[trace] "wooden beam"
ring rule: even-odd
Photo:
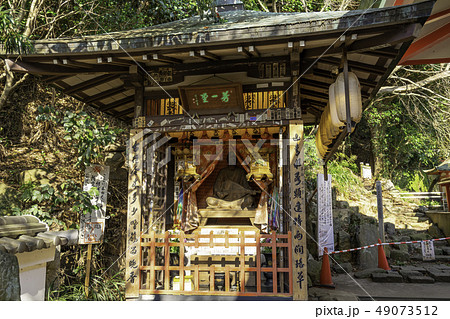
[[[325,83],[330,81],[330,79],[333,83],[337,75],[332,74],[332,72],[328,70],[318,69],[320,68],[315,68],[311,70],[314,76],[316,77],[323,78]],[[373,81],[366,80],[362,79],[359,79],[360,84],[363,86],[369,87],[370,88],[374,88],[377,84]],[[308,77],[304,77],[305,80]]]
[[[144,96],[148,98],[156,100],[170,98],[170,97],[177,98],[179,97],[179,92],[177,89],[173,90],[167,90],[163,91],[160,89],[156,90],[158,91],[148,91],[144,92]]]
[[[421,27],[420,24],[409,24],[411,25],[401,26],[393,32],[389,29],[385,30],[383,34],[372,37],[359,40],[355,39],[347,48],[349,53],[353,53],[362,51],[375,50],[395,45],[402,42],[410,41],[416,37]],[[310,59],[319,57],[340,56],[341,52],[340,46],[330,48],[329,46],[320,47],[311,49],[306,49],[302,54],[302,59]]]
[[[242,46],[238,46],[237,48],[237,52],[249,58],[253,57],[253,56],[246,48]]]
[[[379,75],[384,75],[387,70],[386,68],[374,66],[374,65],[364,63],[355,61],[348,61],[349,66],[353,69],[362,72],[367,73],[371,73]],[[319,61],[322,63],[338,66],[338,68],[341,64],[341,59],[340,59],[328,57],[327,58],[323,58]]]
[[[61,65],[48,64],[42,63],[30,63],[18,60],[17,61],[13,61],[9,59],[4,59],[7,65],[11,71],[25,73],[30,73],[36,75],[74,75],[82,73],[112,73],[116,74],[123,73],[127,73],[129,69],[121,67],[108,65],[96,65],[90,69],[86,69],[74,68]]]
[[[180,64],[184,62],[180,59],[175,58],[171,57],[168,57],[158,53],[154,53],[150,56],[152,56],[152,59],[157,61],[169,63],[174,64]]]
[[[289,63],[291,70],[291,83],[290,88],[288,91],[288,103],[290,108],[296,108],[300,107],[300,89],[299,85],[300,67],[301,67],[300,60],[300,54],[297,45],[292,44],[292,51],[290,54],[290,63]],[[290,45],[288,43],[288,48]]]
[[[317,101],[305,98],[306,99],[302,99],[302,105],[305,105],[306,108],[311,107],[315,109],[321,113],[322,112],[323,112],[326,106],[326,103],[322,103]]]
[[[108,111],[121,106],[125,104],[127,104],[134,101],[134,95],[133,95],[114,102],[110,104],[105,104],[98,109],[101,111]]]
[[[106,75],[99,76],[89,80],[85,81],[82,82],[76,85],[72,86],[68,89],[64,90],[64,94],[69,94],[89,88],[96,85],[96,84],[109,82],[117,77],[117,75],[111,74],[104,74]]]
[[[304,89],[301,90],[301,95],[305,97],[306,96],[313,98],[314,98],[325,101],[325,103],[328,102],[329,97],[327,93],[322,93],[315,91]]]
[[[117,65],[127,67],[131,66],[129,65],[134,65],[136,62],[132,60],[128,60],[119,58],[114,56],[108,56],[103,60],[107,63],[113,65]]]
[[[395,58],[398,54],[398,52],[396,49],[392,48],[385,48],[381,49],[366,51],[361,51],[360,53],[364,55],[376,56],[377,57],[391,59]]]
[[[221,59],[220,57],[205,50],[201,49],[197,51],[190,50],[192,51],[189,51],[189,55],[192,57],[195,57],[200,58],[207,61],[212,62],[216,61],[220,61]]]
[[[109,90],[93,95],[84,99],[83,98],[84,103],[90,104],[91,103],[110,97],[122,92],[123,92],[127,89],[126,88],[122,86],[118,86],[120,87],[113,88]]]
[[[256,57],[260,57],[261,55],[259,51],[255,45],[249,45],[249,47],[248,52],[252,54],[252,55]]]
[[[135,113],[135,108],[133,107],[131,107],[122,111],[118,112],[115,113],[114,116],[119,117],[119,118],[124,116],[127,115],[134,113]]]
[[[329,81],[326,82],[318,81],[310,79],[302,78],[300,82],[300,87],[309,86],[315,87],[316,88],[328,90],[330,85],[333,83],[329,83]],[[330,82],[332,82],[331,80]]]
[[[145,112],[144,107],[145,106],[144,91],[145,90],[144,86],[136,86],[134,90],[135,91],[134,96],[134,108],[131,110],[134,111],[134,116],[135,118],[143,116],[145,116]]]
[[[201,57],[203,57],[214,61],[218,61],[222,59],[221,58],[215,54],[212,53],[206,50],[202,49],[199,52]]]
[[[176,74],[189,75],[210,74],[221,73],[214,70],[216,69],[220,70],[225,70],[225,72],[230,72],[230,68],[242,70],[249,70],[249,65],[253,65],[257,66],[259,62],[260,63],[282,62],[289,63],[289,57],[284,55],[285,56],[263,57],[259,58],[239,59],[228,60],[214,61],[209,61],[193,63],[186,63],[174,66],[174,71]],[[148,71],[158,69],[156,68],[147,68]]]
[[[71,59],[67,58],[62,58],[61,60],[63,65],[70,67],[81,68],[87,69],[91,69],[97,65],[90,64],[88,63],[75,61]]]
[[[48,83],[52,82],[56,82],[61,81],[68,78],[72,77],[74,75],[61,75],[63,76],[56,75],[58,76],[51,76],[41,78],[46,82]]]

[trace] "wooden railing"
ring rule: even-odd
[[[400,193],[396,194],[398,197],[408,199],[426,199],[431,200],[442,201],[443,196],[443,192],[408,192],[404,193]]]
[[[232,235],[227,232],[223,235],[209,234],[186,234],[182,232],[178,234],[157,234],[153,232],[148,234],[141,235],[141,256],[142,263],[140,267],[141,276],[140,295],[163,294],[202,295],[279,296],[291,297],[293,289],[291,241],[291,233],[285,234],[261,234],[257,232],[251,235],[242,233]],[[218,247],[227,248],[235,248],[237,254],[217,255],[196,255],[190,253],[195,249],[203,248],[213,249]],[[271,252],[264,264],[261,262],[263,250]],[[253,254],[246,253],[246,249],[253,249]],[[178,251],[174,253],[170,253],[171,248]],[[268,264],[267,260],[272,259],[272,264]]]
[[[443,192],[408,192],[404,193],[392,193],[396,196],[403,199],[413,199],[424,200],[435,201],[441,203],[438,205],[428,205],[429,210],[430,209],[437,209],[441,208],[445,210],[448,208],[448,204],[445,198],[445,196]]]

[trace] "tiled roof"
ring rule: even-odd
[[[39,249],[48,248],[53,245],[73,245],[77,243],[78,237],[78,230],[58,231],[48,231],[48,225],[42,222],[36,216],[2,216],[0,219],[0,250],[14,254],[33,251]]]
[[[423,171],[426,172],[424,173],[436,175],[437,174],[440,172],[446,171],[450,171],[450,158],[449,158],[437,166],[431,169]]]

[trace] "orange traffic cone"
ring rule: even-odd
[[[325,246],[322,262],[322,264],[320,276],[320,287],[329,288],[335,288],[335,286],[332,281],[331,274],[330,264],[329,260],[328,251],[326,247]]]
[[[391,270],[391,269],[388,264],[385,254],[383,246],[381,245],[382,243],[380,239],[378,241],[379,244],[378,249],[378,268],[380,268],[386,270]]]

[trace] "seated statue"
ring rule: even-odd
[[[254,204],[255,199],[252,195],[256,195],[257,191],[253,190],[248,183],[246,176],[246,172],[243,168],[236,166],[228,166],[220,171],[215,182],[213,189],[213,197],[208,197],[206,200],[209,208],[216,208],[239,209],[251,208]]]

